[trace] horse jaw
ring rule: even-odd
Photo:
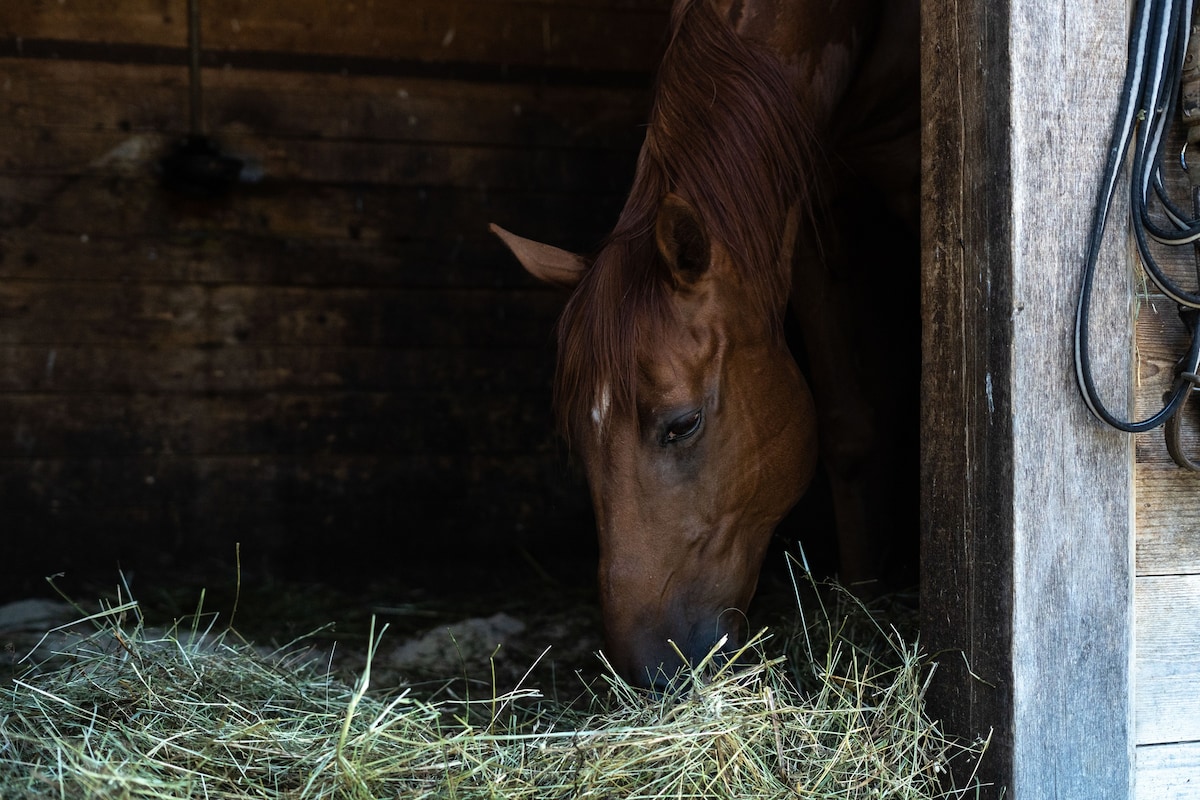
[[[501,239],[526,270],[534,277],[544,282],[570,290],[576,286],[589,266],[588,261],[581,256],[556,247],[524,238],[510,232],[492,222],[488,229]]]

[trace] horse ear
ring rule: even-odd
[[[709,266],[710,256],[709,240],[699,216],[690,204],[680,196],[670,192],[664,199],[659,209],[656,224],[656,241],[659,252],[678,280],[685,284],[693,282],[705,273]]]
[[[536,278],[552,285],[570,289],[576,286],[589,266],[588,261],[581,256],[555,247],[518,236],[491,222],[489,229],[501,239],[528,272]]]

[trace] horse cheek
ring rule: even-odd
[[[782,511],[780,518],[797,502],[807,489],[815,473],[817,462],[818,441],[815,402],[807,383],[797,368],[792,363],[786,384],[794,387],[786,396],[778,413],[788,423],[778,440],[782,451],[776,480],[780,485]]]

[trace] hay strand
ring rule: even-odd
[[[147,628],[140,605],[128,599],[82,619],[94,628],[12,679],[0,696],[0,796],[17,800],[49,798],[203,798],[207,800],[365,798],[596,798],[851,798],[956,798],[973,796],[979,787],[973,771],[987,742],[953,743],[925,716],[923,698],[933,671],[916,649],[868,617],[868,646],[839,610],[802,626],[784,654],[769,656],[771,636],[763,630],[728,660],[709,659],[679,678],[677,695],[662,698],[633,689],[609,671],[582,712],[557,703],[522,685],[481,699],[420,699],[409,688],[389,695],[370,688],[370,664],[385,630],[370,629],[368,662],[354,688],[319,669],[301,643],[264,653],[227,631],[214,634],[213,615],[197,614],[161,633]],[[958,789],[951,780],[951,765],[966,776]],[[838,604],[855,607],[844,593]]]

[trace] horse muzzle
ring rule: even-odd
[[[646,631],[627,639],[628,648],[615,648],[610,653],[616,655],[613,665],[624,679],[633,685],[665,695],[686,691],[694,678],[723,666],[742,643],[743,635],[739,614],[726,613],[719,618],[710,618],[674,629],[676,633]]]

